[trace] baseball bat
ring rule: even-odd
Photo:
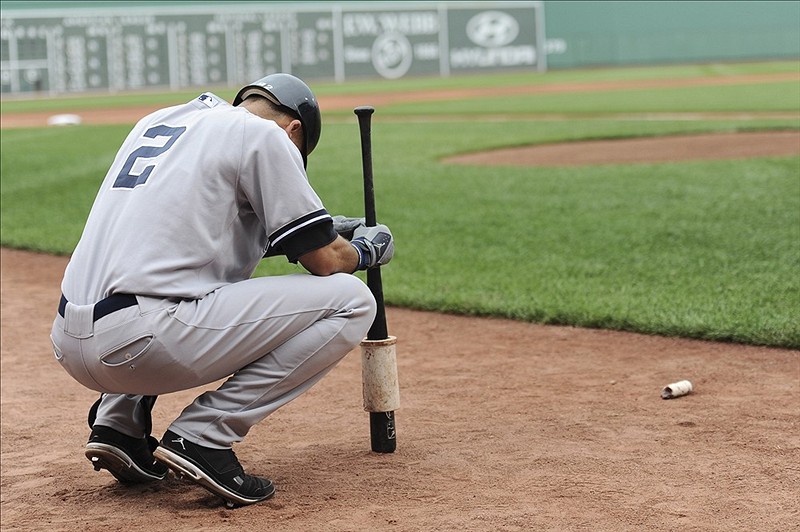
[[[394,411],[399,405],[399,389],[397,377],[395,350],[396,338],[389,336],[386,321],[381,274],[379,266],[367,270],[367,284],[376,300],[377,307],[376,316],[366,338],[362,343],[362,382],[364,398],[364,407],[370,414],[370,430],[371,448],[374,452],[391,453],[396,450],[396,427]],[[371,137],[371,117],[375,110],[370,106],[355,107],[354,112],[358,118],[361,144],[364,191],[365,217],[367,227],[377,225],[374,190]]]

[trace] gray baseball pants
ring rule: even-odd
[[[144,436],[145,416],[140,401],[142,395],[159,395],[200,386],[228,377],[218,389],[205,392],[188,405],[168,429],[188,440],[207,447],[224,449],[243,439],[251,427],[313,386],[364,338],[374,318],[376,301],[361,279],[344,273],[325,277],[299,274],[285,276],[255,278],[225,286],[198,300],[179,300],[137,296],[137,304],[93,321],[92,305],[80,306],[67,303],[63,317],[57,314],[51,334],[55,355],[66,371],[82,385],[104,393],[95,422],[136,438]]]

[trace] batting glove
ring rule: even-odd
[[[379,225],[372,227],[361,226],[356,228],[351,243],[358,253],[359,257],[358,270],[363,270],[387,264],[393,256],[394,250],[394,246],[392,234],[386,225]]]
[[[365,218],[350,218],[340,215],[332,217],[333,225],[335,232],[348,240],[352,240],[353,236],[354,230],[360,226],[365,226],[366,223]]]

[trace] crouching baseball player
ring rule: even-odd
[[[144,117],[126,138],[103,181],[78,244],[65,271],[61,297],[51,336],[57,360],[78,383],[103,394],[89,411],[90,437],[84,452],[96,470],[106,469],[124,484],[164,480],[169,468],[221,497],[230,507],[258,502],[274,495],[272,481],[245,473],[232,449],[256,423],[312,387],[363,339],[375,316],[375,300],[364,283],[350,273],[388,263],[395,247],[387,226],[364,227],[362,219],[331,217],[310,185],[304,168],[322,133],[320,111],[313,93],[302,80],[287,74],[272,74],[241,89],[232,105],[208,92],[185,104],[163,109]],[[204,385],[228,377],[218,389],[200,394],[170,425],[159,442],[151,434],[151,413],[157,395]],[[313,274],[250,278],[261,258],[281,254]]]

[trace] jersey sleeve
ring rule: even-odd
[[[285,255],[289,261],[294,263],[304,254],[329,244],[338,237],[333,227],[332,221],[328,221],[315,224],[294,233],[275,245],[271,245],[264,256],[268,257],[281,255]]]
[[[300,152],[291,141],[285,131],[272,121],[262,119],[254,115],[247,114],[244,119],[242,160],[239,175],[239,186],[247,202],[263,225],[269,242],[266,251],[266,256],[285,254],[289,260],[294,262],[303,254],[332,242],[336,235],[333,229],[331,217],[308,181]]]

